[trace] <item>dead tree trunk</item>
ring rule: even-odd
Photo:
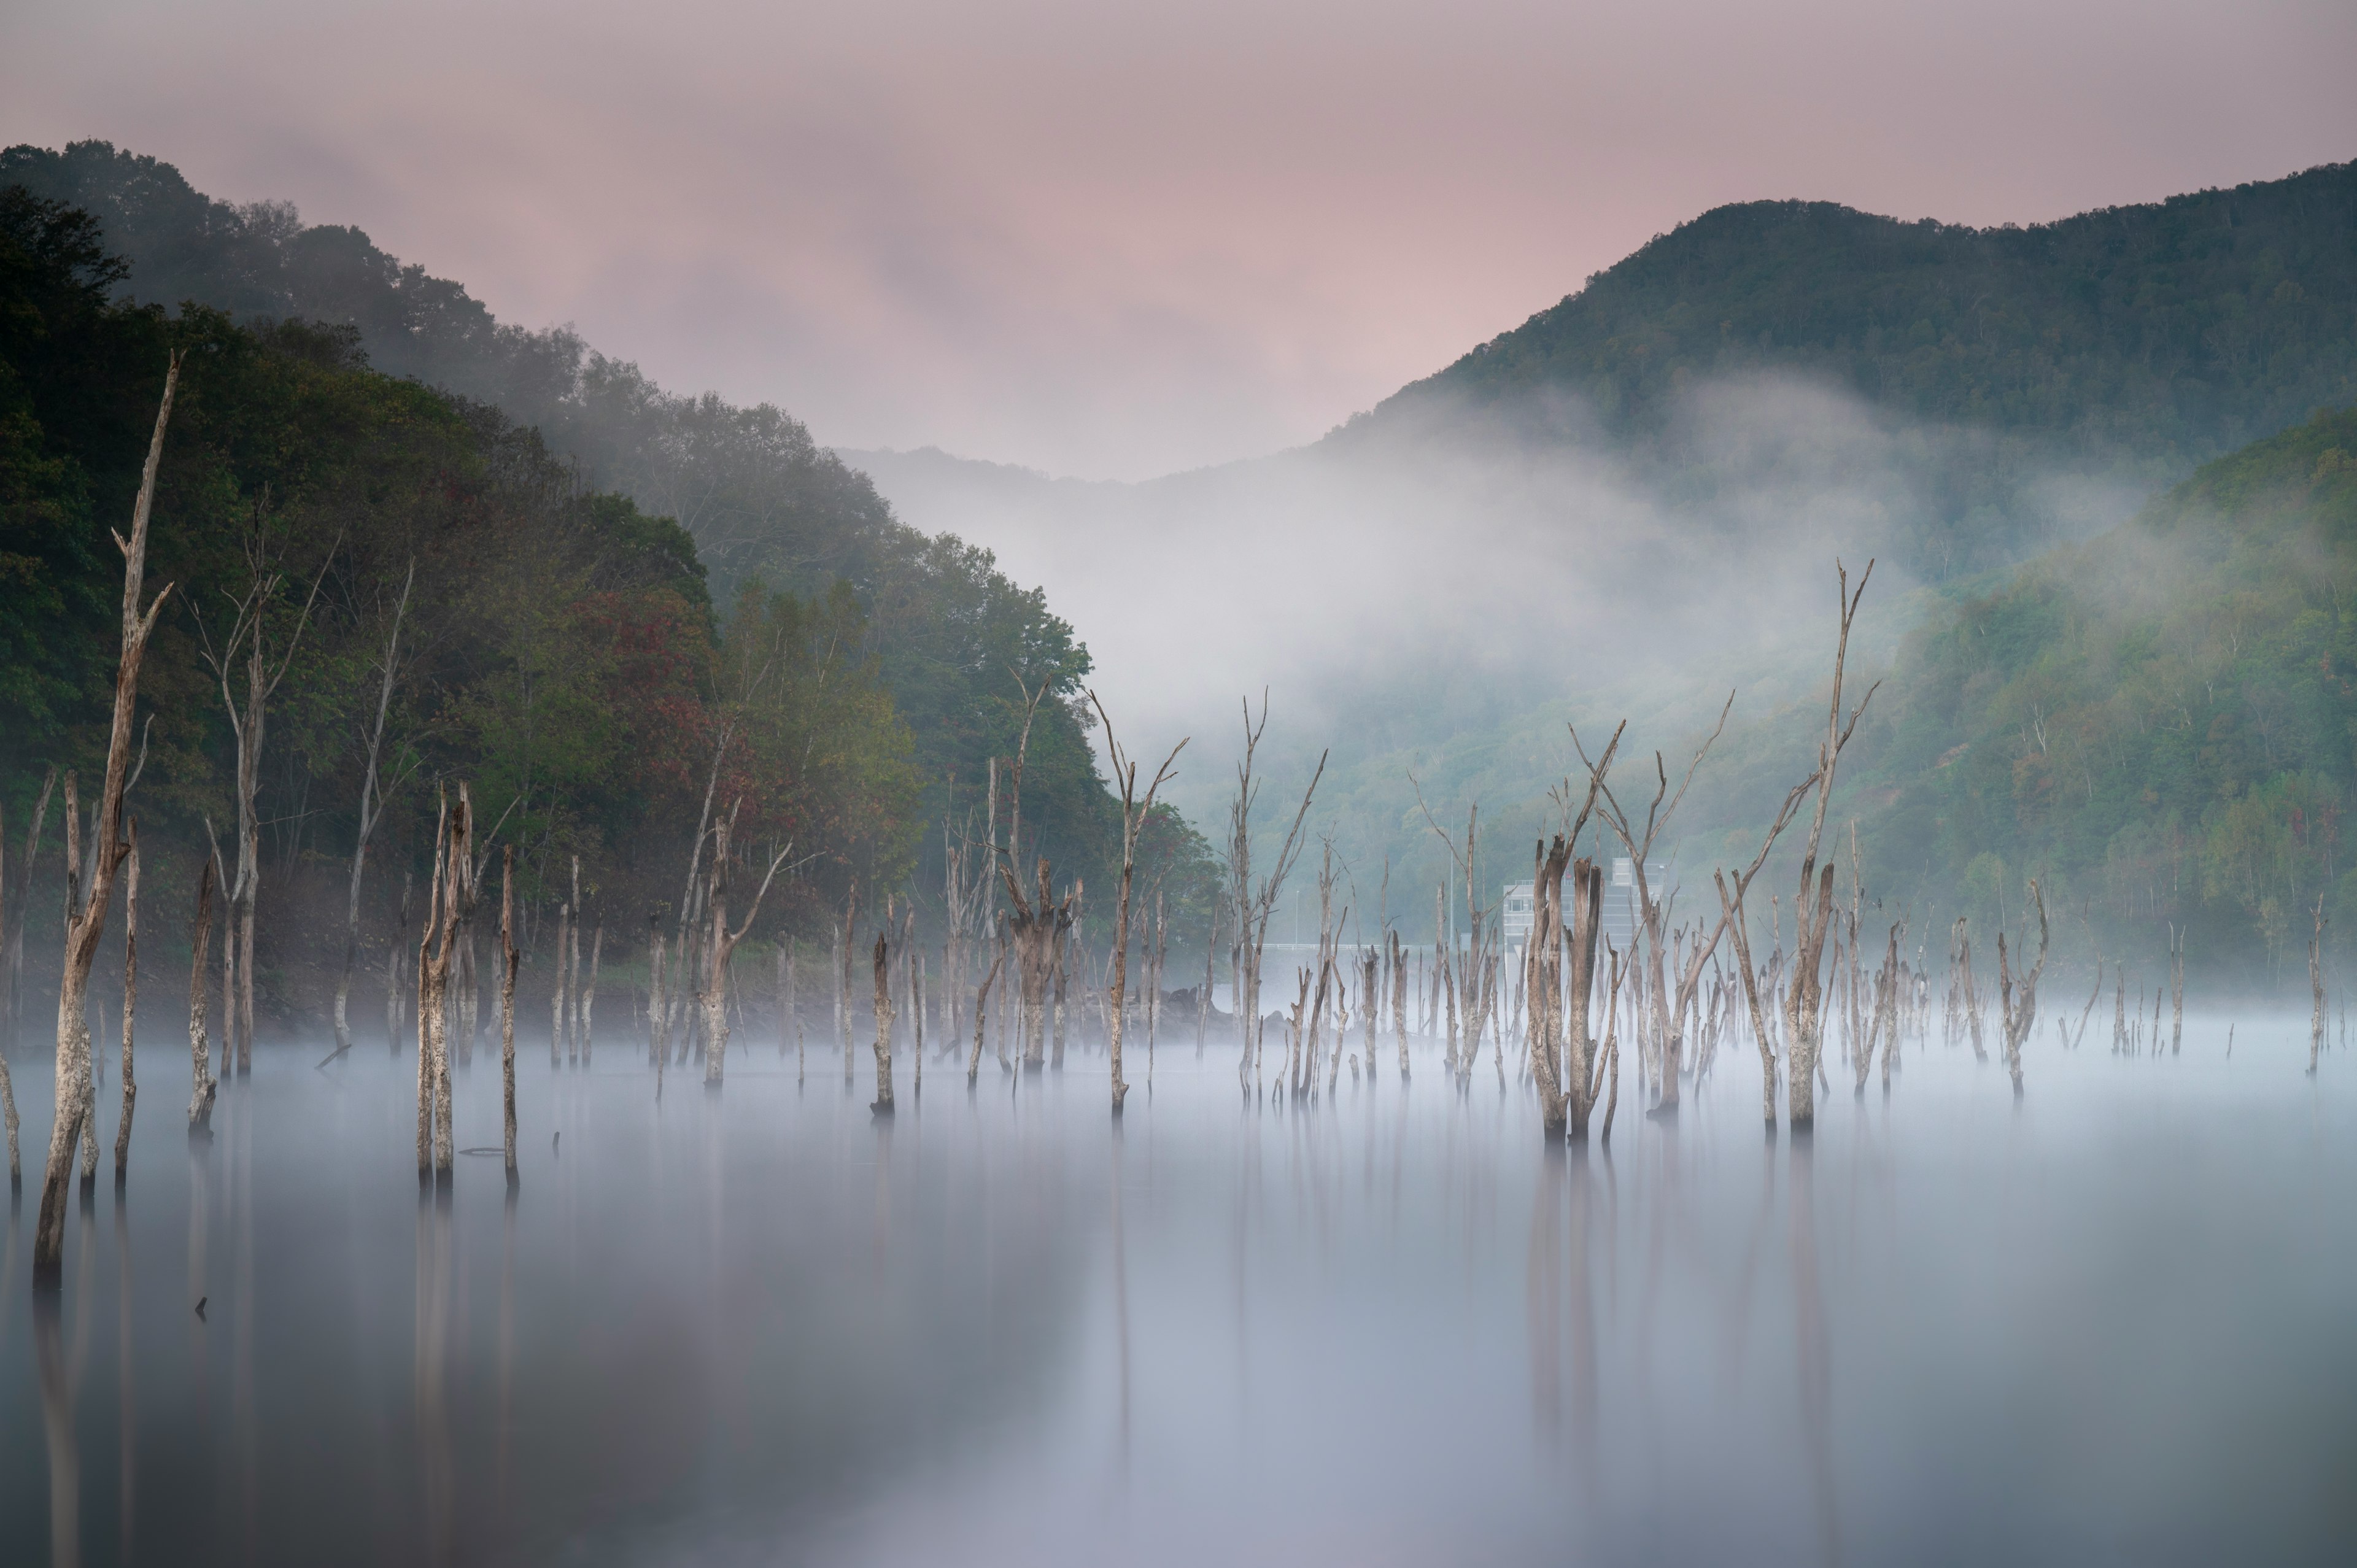
[[[586,1070],[591,1066],[594,1043],[594,1003],[598,984],[602,956],[602,918],[593,925],[593,936],[588,974],[579,995],[579,1044],[581,1066]]]
[[[192,1094],[188,1109],[188,1123],[192,1129],[208,1126],[215,1086],[210,1069],[210,1045],[207,1027],[209,1008],[208,985],[210,972],[207,961],[213,922],[214,884],[212,862],[209,858],[201,865],[191,948],[188,1027],[192,1070]]]
[[[2022,1092],[2020,1050],[2036,1021],[2036,988],[2047,959],[2049,941],[2048,919],[2039,885],[2033,877],[2028,884],[2038,918],[2040,940],[2037,957],[2031,968],[2021,979],[2018,995],[2010,971],[2008,955],[2003,933],[1999,933],[2000,998],[2003,1014],[2004,1045],[2007,1064],[2017,1097]]]
[[[1803,853],[1795,907],[1795,947],[1782,1008],[1788,1051],[1788,1124],[1795,1132],[1813,1128],[1815,1088],[1824,1026],[1824,947],[1834,908],[1834,865],[1818,863],[1823,827],[1835,779],[1837,763],[1878,683],[1872,685],[1843,722],[1842,699],[1847,643],[1857,610],[1874,567],[1871,560],[1854,594],[1849,588],[1846,570],[1837,565],[1840,625],[1826,725],[1813,776],[1802,788],[1814,787],[1816,800],[1809,837]]]
[[[553,1069],[563,1067],[565,1037],[565,971],[567,961],[567,933],[572,916],[571,905],[561,903],[554,938],[555,961],[551,1001],[551,1065]]]
[[[380,767],[392,696],[397,679],[401,629],[414,580],[415,562],[412,557],[389,628],[380,668],[379,694],[366,743],[358,826],[349,884],[344,951],[334,1002],[334,1026],[339,1054],[350,1050],[351,1037],[348,1018],[349,994],[360,949],[361,888],[369,843],[382,817],[386,796],[414,764],[401,768],[392,786],[380,789]]]
[[[114,1153],[115,1181],[119,1190],[127,1180],[127,1160],[137,1090],[134,1069],[134,1025],[137,995],[138,890],[141,876],[136,817],[128,822],[124,877],[125,897],[125,950],[123,1006],[121,1025],[121,1111]]]
[[[726,1013],[727,967],[733,952],[753,923],[778,869],[791,851],[791,842],[773,857],[742,923],[731,931],[726,919],[726,898],[731,832],[736,811],[733,806],[727,817],[714,823],[714,847],[707,897],[711,924],[705,957],[707,967],[701,1002],[705,1023],[706,1086],[716,1087],[722,1083],[729,1029]]]
[[[1108,989],[1110,1014],[1111,1106],[1114,1116],[1121,1115],[1127,1088],[1123,1070],[1124,1021],[1131,897],[1139,834],[1150,817],[1157,789],[1173,776],[1171,765],[1187,742],[1182,738],[1156,772],[1142,800],[1136,795],[1136,764],[1118,746],[1108,714],[1092,690],[1088,696],[1096,707],[1107,738],[1108,757],[1120,789],[1123,815],[1122,867],[1117,887],[1114,943],[1114,971]]]
[[[2183,950],[2183,930],[2172,926],[2170,950],[2170,991],[2172,1009],[2171,1056],[2180,1055],[2181,1043],[2184,984]]]
[[[975,1004],[974,1043],[968,1075],[970,1088],[975,1083],[989,1016],[988,1005],[991,988],[998,974],[1004,960],[1004,949],[996,952],[979,987]]]
[[[420,1177],[448,1176],[453,1166],[452,1089],[449,1069],[448,987],[459,918],[460,884],[469,851],[469,801],[463,789],[455,806],[447,809],[437,828],[435,876],[429,900],[429,919],[418,955],[418,1111],[416,1148]]]
[[[2322,934],[2327,923],[2323,912],[2324,897],[2320,892],[2315,908],[2313,929],[2309,949],[2309,960],[2313,1002],[2311,1023],[2311,1053],[2308,1071],[2311,1077],[2315,1074],[2326,1028],[2327,1009],[2320,958]],[[135,888],[135,857],[132,883]]]
[[[891,1071],[891,1032],[895,1011],[891,996],[888,940],[885,932],[879,931],[873,948],[873,968],[875,1029],[874,1055],[877,1076],[877,1098],[871,1104],[871,1114],[877,1117],[889,1117],[895,1113]]]
[[[56,1051],[57,1102],[37,1222],[34,1262],[35,1284],[48,1290],[60,1287],[66,1191],[78,1141],[96,1134],[86,1123],[92,1101],[91,1044],[83,1002],[114,880],[128,848],[119,839],[139,674],[149,638],[171,588],[168,584],[144,611],[141,607],[149,524],[161,452],[181,361],[176,351],[169,360],[165,386],[135,506],[130,538],[114,535],[124,559],[124,585],[121,616],[121,644],[105,769],[99,800],[97,854],[89,888],[78,888],[79,871],[70,872]],[[75,811],[68,775],[68,815]]]
[[[503,847],[501,918],[500,932],[501,950],[500,1007],[504,1170],[511,1186],[517,1181],[514,1025],[514,998],[521,956],[514,936],[513,880],[516,851],[512,843]]]

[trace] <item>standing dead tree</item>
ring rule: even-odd
[[[360,948],[361,891],[369,843],[383,815],[386,801],[417,767],[421,757],[413,751],[405,755],[389,780],[382,777],[382,748],[399,671],[402,629],[415,577],[415,561],[412,558],[393,610],[377,667],[380,677],[373,715],[366,734],[358,826],[349,880],[344,951],[334,1000],[333,1024],[339,1055],[350,1050],[351,1036],[348,1020],[349,993]]]
[[[1818,864],[1824,820],[1835,783],[1837,763],[1879,682],[1872,683],[1844,721],[1842,708],[1847,645],[1857,608],[1875,564],[1871,560],[1852,592],[1845,568],[1836,562],[1839,628],[1825,731],[1810,784],[1816,792],[1811,829],[1802,854],[1794,909],[1796,923],[1793,954],[1786,974],[1781,1016],[1787,1046],[1788,1125],[1795,1132],[1813,1127],[1814,1089],[1824,1020],[1824,946],[1835,907],[1833,863]]]
[[[732,930],[727,922],[726,897],[731,854],[730,833],[737,810],[733,805],[728,816],[714,824],[714,842],[707,895],[711,925],[706,947],[705,982],[700,997],[705,1040],[705,1082],[708,1088],[722,1083],[729,1026],[725,1011],[729,960],[757,918],[770,886],[793,847],[790,841],[772,858],[743,921]]]
[[[1256,750],[1267,719],[1266,692],[1258,723],[1254,721],[1247,698],[1243,703],[1245,752],[1238,766],[1238,785],[1232,807],[1229,851],[1230,892],[1235,911],[1234,954],[1232,961],[1233,1000],[1242,1036],[1240,1083],[1249,1090],[1258,1069],[1263,1026],[1259,1004],[1262,967],[1268,925],[1284,883],[1302,848],[1301,831],[1329,755],[1322,751],[1294,821],[1266,876],[1255,886],[1253,880],[1250,817],[1260,787],[1254,777]]]
[[[1465,886],[1468,929],[1467,949],[1462,966],[1463,1030],[1461,1039],[1456,1023],[1458,989],[1450,990],[1451,1014],[1448,1065],[1461,1076],[1469,1071],[1478,1052],[1485,1014],[1480,998],[1486,957],[1484,920],[1477,886],[1478,803],[1469,807],[1467,832],[1462,853],[1435,818],[1421,796],[1420,784],[1411,772],[1409,779],[1431,832],[1443,843]],[[1454,939],[1446,939],[1442,955],[1443,977],[1449,976]]]
[[[1540,1098],[1543,1137],[1551,1142],[1566,1136],[1585,1139],[1598,1081],[1598,1058],[1590,1015],[1602,897],[1601,872],[1591,860],[1574,857],[1577,843],[1595,808],[1600,786],[1626,725],[1617,727],[1597,768],[1591,768],[1588,790],[1576,815],[1571,812],[1568,779],[1559,787],[1555,797],[1565,817],[1561,832],[1534,850],[1534,924],[1524,950],[1531,1069]],[[1571,875],[1573,906],[1567,921],[1563,911],[1563,886],[1566,871]],[[1404,1006],[1404,990],[1394,989],[1395,1019]],[[1404,1023],[1400,1040],[1403,1078],[1406,1071]],[[1569,976],[1563,972],[1566,955],[1569,958]],[[1404,975],[1394,979],[1395,987],[1404,987]]]
[[[98,807],[98,841],[94,866],[87,890],[78,887],[79,874],[70,872],[56,1047],[56,1107],[37,1222],[34,1260],[35,1283],[48,1290],[61,1287],[63,1226],[67,1188],[78,1141],[97,1132],[88,1122],[92,1104],[91,1044],[84,1001],[114,881],[130,847],[121,841],[122,805],[130,763],[132,725],[140,671],[149,639],[172,587],[168,584],[143,611],[141,604],[150,519],[164,439],[177,385],[180,354],[169,358],[166,381],[134,511],[130,537],[114,536],[124,559],[124,585],[121,617],[122,644],[115,683],[106,764]],[[69,775],[68,816],[75,811]]]
[[[2038,882],[2032,877],[2028,886],[2038,919],[2039,947],[2033,965],[2020,979],[2018,995],[2003,931],[1998,936],[2000,993],[2006,1061],[2017,1097],[2022,1092],[2020,1049],[2034,1026],[2036,1015],[2036,988],[2047,960],[2049,945],[2048,918]]]
[[[877,1077],[877,1098],[871,1104],[871,1115],[888,1118],[895,1113],[891,1071],[891,1030],[896,1011],[891,995],[889,932],[879,929],[873,947],[874,1015],[875,1026],[874,1056]]]
[[[210,972],[207,961],[213,922],[214,889],[213,862],[208,857],[200,869],[191,946],[188,1027],[192,1070],[192,1095],[188,1109],[189,1128],[199,1129],[207,1126],[216,1085],[210,1072],[207,1018],[209,1010],[208,985]]]
[[[135,1107],[136,1089],[134,1067],[134,1024],[137,995],[138,894],[140,878],[137,820],[135,816],[127,822],[125,863],[124,970],[121,1030],[121,1107],[118,1132],[113,1152],[116,1187],[120,1189],[126,1182],[128,1153]]]
[[[2183,929],[2171,925],[2169,983],[2172,1010],[2171,1056],[2180,1055],[2182,1027],[2184,984]]]
[[[514,1028],[514,997],[521,954],[515,940],[513,888],[516,850],[512,843],[503,847],[500,936],[501,953],[500,1007],[504,1171],[511,1186],[517,1182]]]
[[[1112,1112],[1120,1116],[1127,1090],[1123,1061],[1131,897],[1139,835],[1150,817],[1158,789],[1173,777],[1172,764],[1188,741],[1183,737],[1157,768],[1141,799],[1137,794],[1137,763],[1118,744],[1111,720],[1099,696],[1092,690],[1087,693],[1104,728],[1108,759],[1120,792],[1122,814],[1122,865],[1117,888],[1113,954],[1113,972],[1108,989]]]
[[[269,703],[292,664],[340,540],[330,543],[293,623],[277,637],[274,614],[285,584],[282,542],[273,538],[267,492],[253,506],[239,542],[245,569],[243,592],[230,599],[230,626],[218,648],[201,614],[194,616],[205,660],[213,671],[235,743],[234,796],[238,811],[236,873],[227,890],[229,935],[236,949],[235,994],[227,998],[231,1025],[223,1040],[224,1066],[234,1057],[238,1072],[250,1071],[253,1026],[254,936],[260,864],[258,793]],[[242,693],[236,691],[242,655]]]
[[[2308,1075],[2313,1079],[2317,1073],[2317,1056],[2324,1047],[2324,894],[2317,894],[2317,930],[2308,938],[2308,989],[2315,997],[2315,1012],[2308,1013]],[[126,1047],[122,1069],[130,1074],[130,1047]],[[132,873],[132,887],[140,884],[135,860]],[[2154,1004],[2154,1018],[2159,1018],[2159,1004]],[[2159,1026],[2154,1025],[2154,1038],[2159,1034]],[[125,1023],[125,1040],[131,1036]]]
[[[449,1069],[449,1018],[447,1005],[453,953],[460,918],[460,889],[469,854],[469,813],[468,795],[462,791],[454,808],[446,804],[437,825],[434,877],[417,963],[418,1006],[417,1155],[420,1178],[448,1176],[453,1165],[452,1089]]]
[[[1726,911],[1707,940],[1697,940],[1682,955],[1675,987],[1672,988],[1663,964],[1671,948],[1666,937],[1669,900],[1652,889],[1648,863],[1680,807],[1696,771],[1723,730],[1735,698],[1732,690],[1713,729],[1697,746],[1674,794],[1670,793],[1663,757],[1656,751],[1657,787],[1641,829],[1622,807],[1601,773],[1591,772],[1598,794],[1597,814],[1629,853],[1639,921],[1644,935],[1644,985],[1653,1007],[1652,1033],[1661,1054],[1661,1094],[1656,1114],[1674,1117],[1677,1112],[1683,1059],[1684,1022],[1712,952],[1729,921]],[[1579,745],[1575,726],[1571,733],[1576,749]]]

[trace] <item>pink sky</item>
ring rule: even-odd
[[[175,161],[199,188],[230,199],[293,199],[311,221],[351,222],[526,326],[566,322],[676,389],[781,403],[834,446],[926,446],[1089,477],[1135,478],[1297,445],[1555,300],[1653,234],[1721,201],[1819,197],[1905,217],[2025,222],[2357,156],[2357,6],[2341,0],[1876,3],[1531,5],[1507,0],[1200,0],[1186,5],[877,0],[854,5],[146,3],[29,0],[0,19],[0,141],[102,138]]]

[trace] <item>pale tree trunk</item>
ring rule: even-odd
[[[381,671],[380,690],[365,756],[359,822],[349,886],[344,953],[334,1001],[334,1026],[339,1053],[349,1051],[352,1041],[347,1015],[349,996],[360,947],[361,886],[369,843],[382,815],[383,799],[378,789],[382,746],[399,665],[399,645],[402,625],[414,579],[415,562],[412,557],[388,634]]]
[[[664,996],[665,940],[655,922],[651,919],[650,972],[648,1004],[648,1020],[650,1042],[650,1058],[660,1069],[666,1053],[666,1032],[663,1021],[666,1004]]]
[[[91,1101],[90,1039],[82,1005],[117,871],[127,847],[117,843],[140,669],[157,617],[171,590],[168,585],[143,613],[141,606],[149,522],[164,436],[177,385],[179,355],[173,353],[135,509],[130,538],[116,537],[124,558],[122,639],[105,769],[97,818],[100,830],[93,875],[85,898],[70,873],[67,925],[59,1008],[56,1055],[57,1103],[37,1222],[34,1264],[36,1284],[52,1290],[60,1287],[66,1189],[78,1141],[96,1132],[85,1124]],[[69,818],[75,812],[70,775],[67,784]]]
[[[1003,948],[994,958],[980,985],[975,1004],[974,1044],[969,1064],[968,1079],[970,1089],[975,1083],[989,1016],[989,999],[991,989],[1004,961]]]
[[[2036,1023],[2036,988],[2047,960],[2049,941],[2048,919],[2038,882],[2032,877],[2028,884],[2039,923],[2040,941],[2036,961],[2021,980],[2017,993],[2003,932],[1998,933],[1998,950],[2005,1055],[2017,1098],[2022,1093],[2021,1047]]]
[[[127,1180],[127,1162],[136,1097],[134,1066],[134,1025],[137,995],[138,892],[141,876],[136,817],[128,822],[124,876],[125,906],[125,951],[123,1007],[121,1024],[121,1112],[114,1150],[115,1181],[119,1189]]]
[[[555,938],[555,965],[551,1001],[552,1031],[551,1036],[551,1069],[560,1069],[564,1064],[565,1035],[565,1006],[566,991],[565,972],[567,958],[567,930],[571,917],[570,904],[560,904]]]
[[[449,1173],[453,1165],[452,1100],[448,1064],[448,986],[458,918],[459,883],[468,853],[468,800],[463,789],[454,809],[446,806],[436,830],[435,874],[429,898],[427,925],[420,945],[417,966],[418,1060],[416,1150],[420,1179]]]
[[[726,919],[726,897],[731,832],[736,812],[733,806],[729,815],[713,824],[714,846],[707,898],[711,926],[705,959],[708,966],[701,997],[705,1036],[705,1084],[716,1088],[723,1080],[729,1028],[726,1014],[727,970],[732,953],[754,921],[777,870],[791,851],[791,843],[779,851],[771,862],[742,924],[731,931]]]
[[[511,843],[503,846],[501,917],[500,935],[501,951],[500,1007],[504,1171],[511,1187],[517,1180],[514,1024],[514,998],[521,956],[514,936],[513,877],[515,864],[515,847]]]
[[[2308,989],[2315,997],[2315,1012],[2308,1015],[2308,1075],[2313,1079],[2317,1073],[2317,1056],[2324,1047],[2324,894],[2317,894],[2317,930],[2308,940]],[[139,886],[139,874],[135,861],[132,861],[132,886]],[[125,1073],[130,1073],[130,1058],[125,1058]],[[2154,1018],[2159,1018],[2159,1007],[2154,1007]],[[2154,1028],[2154,1035],[2159,1035],[2159,1028]]]
[[[1823,829],[1839,758],[1877,687],[1872,686],[1843,722],[1842,699],[1847,642],[1856,613],[1874,565],[1871,560],[1854,594],[1849,590],[1846,570],[1837,565],[1840,621],[1826,728],[1819,750],[1815,773],[1800,789],[1814,788],[1816,796],[1811,831],[1802,857],[1795,908],[1796,928],[1793,959],[1783,1003],[1783,1021],[1787,1041],[1788,1125],[1796,1133],[1813,1127],[1814,1097],[1824,1025],[1824,949],[1833,910],[1834,865],[1818,865]]]
[[[600,972],[602,953],[602,918],[594,925],[588,976],[580,992],[578,1021],[580,1060],[585,1070],[591,1066],[594,1040],[594,1004]],[[577,940],[576,958],[577,967]]]
[[[871,1104],[871,1114],[881,1117],[894,1114],[891,1070],[891,1029],[895,1011],[890,995],[889,951],[888,937],[880,930],[873,949],[873,971],[875,1021],[874,1054],[877,1077],[877,1098]]]
[[[1139,835],[1149,817],[1159,788],[1172,777],[1171,765],[1187,742],[1183,738],[1157,770],[1141,800],[1136,794],[1136,766],[1117,745],[1110,717],[1092,690],[1088,697],[1096,707],[1106,734],[1107,754],[1120,789],[1124,821],[1121,872],[1117,887],[1113,972],[1107,992],[1110,1017],[1111,1110],[1115,1118],[1121,1115],[1128,1087],[1124,1077],[1123,1048],[1131,895]],[[1044,898],[1046,889],[1043,862],[1041,894]]]
[[[2171,934],[2169,985],[2172,1009],[2171,1056],[2179,1055],[2181,1047],[2184,984],[2183,950],[2183,931],[2173,928]]]
[[[207,859],[200,870],[194,929],[192,934],[188,1026],[192,1069],[192,1092],[188,1119],[192,1129],[207,1126],[215,1086],[210,1069],[210,1051],[207,1027],[209,1006],[207,985],[210,972],[207,961],[213,920],[214,886],[212,861]]]

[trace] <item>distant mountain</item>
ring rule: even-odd
[[[986,551],[941,530],[909,527],[862,475],[823,448],[787,411],[673,393],[564,328],[530,330],[500,321],[462,286],[383,252],[357,227],[304,224],[291,204],[230,205],[196,190],[172,164],[93,140],[54,150],[21,145],[0,151],[0,183],[83,209],[97,218],[105,247],[129,263],[120,294],[172,307],[190,300],[246,320],[298,318],[341,328],[371,368],[488,404],[538,433],[590,488],[626,493],[648,512],[675,519],[695,540],[716,604],[726,607],[748,578],[813,596],[843,580],[857,593],[885,681],[912,730],[931,819],[948,806],[952,776],[970,793],[989,756],[1011,751],[1019,714],[1010,666],[1058,692],[1033,742],[1026,815],[1048,823],[1058,864],[1081,864],[1102,853],[1107,798],[1094,772],[1077,699],[1091,657],[1039,589],[1011,582]]]
[[[1934,578],[1980,569],[2039,543],[2046,531],[2029,486],[2055,471],[2156,485],[2326,408],[2357,403],[2357,165],[2344,162],[2281,179],[2091,212],[2045,225],[1986,229],[1883,218],[1824,202],[1761,201],[1717,208],[1652,241],[1555,306],[1397,393],[1328,438],[1338,446],[1398,443],[1487,425],[1641,451],[1672,488],[1700,498],[1712,489],[1712,457],[1694,441],[1695,392],[1707,383],[1770,375],[1803,378],[1848,395],[1891,422],[1972,435],[1927,462],[1930,510],[1900,542],[1910,569]]]

